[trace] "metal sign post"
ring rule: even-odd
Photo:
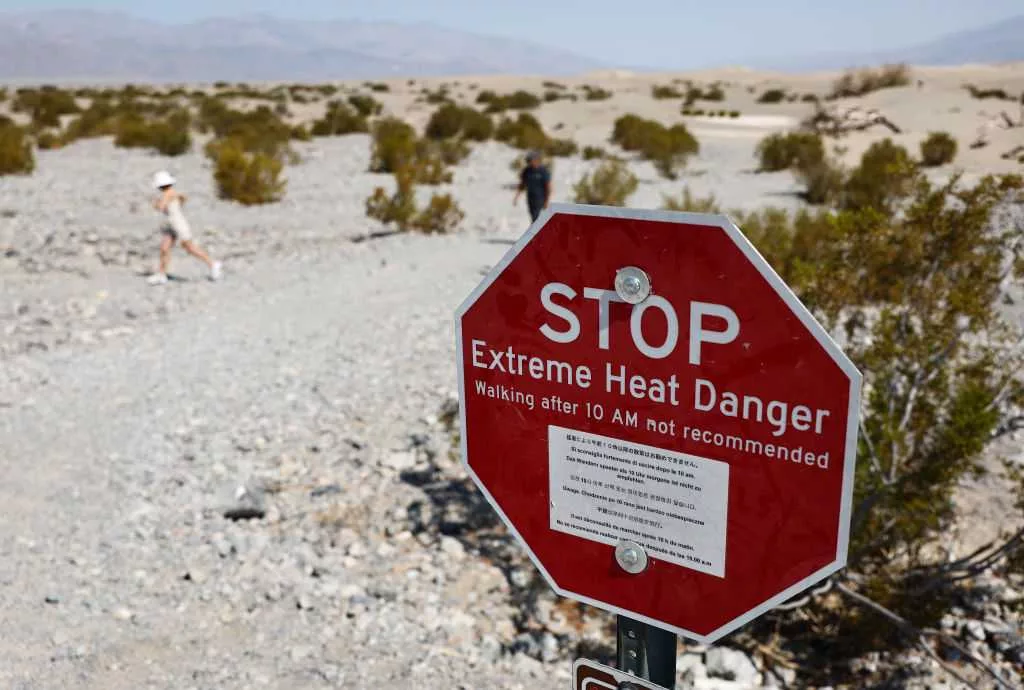
[[[673,633],[618,614],[617,619],[617,665],[619,669],[644,680],[648,680],[670,690],[675,689],[677,636]]]

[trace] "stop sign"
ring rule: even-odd
[[[846,558],[856,446],[861,376],[855,367],[735,226],[725,216],[554,204],[507,253],[457,311],[463,459],[476,483],[557,593],[707,642],[719,638],[843,567]]]

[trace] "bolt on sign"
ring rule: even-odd
[[[543,576],[559,594],[704,642],[714,641],[840,569],[846,561],[862,375],[734,224],[726,216],[555,204],[538,219],[470,295],[456,313],[464,462],[479,488],[526,549]]]

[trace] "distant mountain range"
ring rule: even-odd
[[[180,25],[168,25],[137,18],[124,13],[76,10],[0,14],[0,80],[208,81],[283,80],[307,81],[418,76],[503,73],[565,75],[605,67],[596,60],[528,42],[451,30],[424,24],[352,21],[301,21],[259,15],[208,19]]]
[[[753,67],[786,71],[806,71],[842,69],[855,66],[903,62],[922,65],[954,65],[970,63],[994,63],[1024,61],[1024,14],[978,28],[952,33],[924,43],[894,50],[868,53],[847,52],[747,59],[743,64]]]
[[[346,20],[328,21],[300,21],[260,15],[209,19],[174,26],[141,19],[125,13],[79,10],[51,10],[0,15],[0,81],[45,81],[179,82],[212,81],[303,81],[505,73],[512,74],[565,75],[628,65],[610,65],[594,59],[526,41],[474,34],[425,24]],[[1023,14],[979,29],[967,30],[904,49],[875,53],[842,53],[751,58],[740,55],[731,64],[789,71],[824,70],[888,62],[905,62],[934,65],[1024,60],[1024,18]]]

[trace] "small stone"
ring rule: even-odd
[[[60,598],[54,595],[47,595],[44,600],[47,604],[55,605],[60,603]]]
[[[394,452],[383,461],[383,464],[399,472],[411,469],[416,465],[416,457],[414,452],[407,451]]]
[[[985,640],[986,636],[985,626],[981,621],[975,620],[971,620],[966,623],[965,628],[966,631],[969,636],[977,640],[981,641]]]
[[[442,552],[456,559],[461,559],[465,554],[465,550],[462,544],[455,538],[448,536],[442,536],[440,542],[440,547]]]
[[[128,609],[123,607],[116,609],[113,613],[114,617],[119,620],[124,621],[129,621],[134,617],[134,613]]]

